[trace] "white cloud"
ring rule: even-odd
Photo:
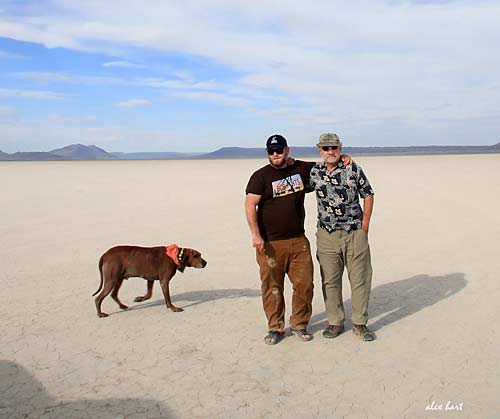
[[[88,115],[70,116],[62,114],[50,114],[47,118],[49,122],[56,123],[69,123],[73,124],[77,123],[81,124],[82,123],[87,123],[93,121],[94,121],[98,118],[94,115]]]
[[[0,50],[0,59],[21,59],[25,57],[19,54],[3,51]]]
[[[439,87],[443,96],[471,72],[485,78],[492,77],[492,69],[500,67],[500,58],[491,53],[490,45],[500,44],[500,31],[496,18],[500,13],[500,5],[494,2],[482,1],[463,1],[450,4],[423,4],[361,1],[356,4],[320,1],[306,3],[256,2],[235,1],[228,5],[226,1],[216,0],[200,10],[195,1],[170,1],[161,5],[151,0],[141,2],[141,7],[133,0],[124,1],[120,8],[96,0],[86,1],[71,0],[63,2],[40,1],[35,16],[6,16],[0,31],[0,35],[56,46],[86,50],[126,49],[130,47],[143,47],[203,56],[248,74],[243,80],[244,85],[268,89],[272,87],[286,94],[300,95],[328,103],[333,95],[345,102],[352,94],[359,95],[368,88],[371,96],[383,98],[384,92],[391,90],[398,96],[423,93],[427,97]],[[128,61],[112,61],[108,65],[136,66]],[[346,90],[346,97],[338,94],[338,85]],[[165,87],[172,87],[177,82],[171,81]],[[365,100],[371,108],[373,101]]]
[[[225,84],[209,80],[205,81],[153,78],[127,78],[99,76],[85,76],[65,73],[43,72],[17,72],[9,74],[10,77],[31,81],[44,84],[53,82],[58,83],[94,85],[113,85],[136,86],[173,89],[209,90],[230,88],[230,86]]]
[[[20,89],[0,88],[0,97],[16,97],[30,99],[55,100],[62,99],[64,98],[64,94],[56,92],[39,90],[26,90]]]
[[[169,95],[172,96],[192,100],[210,102],[219,104],[232,106],[230,105],[244,106],[249,105],[249,101],[245,98],[227,95],[222,93],[210,92],[181,92],[175,91]]]
[[[169,95],[194,100],[253,108],[269,118],[281,115],[291,123],[316,124],[363,123],[367,121],[382,121],[396,118],[425,125],[426,121],[494,117],[500,110],[498,79],[500,72],[500,55],[493,52],[492,45],[500,45],[500,2],[484,0],[465,0],[450,2],[373,1],[363,0],[352,2],[317,0],[306,2],[272,0],[264,2],[209,0],[201,8],[195,0],[171,0],[167,2],[123,0],[118,8],[113,3],[96,0],[41,0],[25,9],[17,2],[15,11],[7,4],[0,19],[0,36],[56,47],[110,53],[114,61],[103,63],[105,67],[135,68],[140,65],[128,60],[137,49],[196,58],[231,70],[233,80],[200,77],[195,66],[171,70],[172,78],[127,78],[78,76],[50,73],[24,73],[18,76],[47,83],[52,82],[152,87],[167,90]],[[265,101],[269,108],[259,107]]]
[[[80,84],[94,84],[114,85],[125,84],[129,82],[128,80],[116,77],[94,76],[88,76],[74,75],[65,73],[47,72],[18,72],[14,73],[10,73],[9,76],[15,78],[32,81],[33,82],[42,84],[55,83]]]
[[[132,68],[146,68],[146,66],[133,63],[126,61],[110,61],[112,62],[107,62],[102,64],[103,67],[113,67]]]
[[[151,101],[143,99],[133,99],[129,100],[116,103],[116,106],[121,107],[135,107],[149,105],[151,104]]]

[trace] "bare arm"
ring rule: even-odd
[[[362,230],[364,230],[367,234],[369,230],[369,226],[373,208],[374,202],[374,197],[375,196],[371,195],[366,197],[363,201],[363,209]]]
[[[260,253],[264,248],[264,241],[260,233],[257,218],[257,207],[262,195],[251,194],[253,193],[247,193],[245,201],[245,211],[247,220],[252,236],[252,246],[256,248]]]

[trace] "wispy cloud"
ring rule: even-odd
[[[233,87],[275,92],[279,96],[319,103],[336,102],[340,113],[351,107],[364,111],[377,108],[378,101],[395,101],[396,106],[408,101],[427,107],[434,106],[453,94],[454,89],[473,74],[479,82],[492,76],[492,69],[500,69],[500,56],[491,53],[490,45],[500,43],[500,32],[496,18],[500,13],[500,4],[489,1],[463,1],[451,3],[373,2],[366,0],[350,5],[325,2],[262,5],[236,0],[228,8],[225,2],[214,0],[201,12],[190,2],[173,1],[163,5],[147,0],[143,1],[140,8],[131,0],[126,1],[118,11],[112,4],[68,0],[62,4],[41,0],[36,7],[37,19],[23,14],[11,15],[7,6],[0,35],[72,49],[107,51],[113,49],[147,48],[155,51],[177,52],[199,56],[227,66],[244,75]],[[135,83],[181,90],[186,89],[186,79],[172,80],[136,80]],[[198,87],[194,82],[187,88],[195,90],[214,90],[216,82],[201,81]],[[108,67],[137,67],[135,63],[124,59],[104,63]],[[100,79],[111,84],[113,79]]]
[[[62,114],[50,114],[47,118],[49,122],[56,123],[65,123],[78,124],[91,122],[96,120],[98,118],[94,115],[85,115],[73,116],[69,116]]]
[[[269,93],[269,88],[253,85],[243,78],[240,85],[219,82],[215,80],[196,80],[190,75],[186,73],[177,74],[183,79],[169,79],[154,77],[143,77],[139,78],[123,77],[87,76],[63,73],[41,72],[18,72],[9,74],[10,77],[26,80],[42,84],[56,83],[79,84],[93,86],[124,86],[145,87],[172,92],[167,94],[168,96],[189,99],[194,101],[209,102],[227,105],[249,106],[252,102],[263,101],[274,102],[284,104],[290,103],[290,97],[282,94]]]
[[[85,84],[88,85],[120,85],[149,87],[169,89],[180,89],[209,90],[229,88],[229,85],[224,84],[213,81],[199,81],[182,79],[170,79],[146,77],[146,78],[94,76],[49,72],[18,72],[9,74],[10,77],[46,84],[51,83]]]
[[[116,106],[121,107],[137,107],[141,106],[150,105],[151,101],[143,99],[133,99],[129,100],[116,103]]]
[[[56,100],[65,98],[64,94],[56,92],[39,90],[24,90],[20,89],[0,88],[0,97],[14,97],[30,99]]]
[[[62,1],[40,0],[36,2],[7,2],[0,17],[0,37],[78,51],[91,51],[107,55],[109,59],[99,57],[98,66],[84,74],[26,72],[10,73],[21,80],[47,84],[77,84],[88,86],[122,86],[126,88],[147,88],[147,98],[150,93],[208,104],[213,103],[238,107],[241,112],[249,112],[263,123],[278,118],[283,125],[301,124],[314,133],[319,125],[348,126],[354,136],[357,124],[405,121],[400,125],[429,135],[428,126],[435,120],[457,121],[497,114],[500,109],[500,90],[498,84],[500,69],[500,55],[492,53],[492,45],[500,45],[500,2],[487,0],[433,1],[415,1],[395,0],[345,2],[320,0],[309,2],[261,2],[208,0],[201,9],[194,0],[174,0],[162,3],[154,0],[123,0],[118,8],[110,2],[67,0]],[[447,126],[449,132],[462,133],[462,141],[470,141],[472,129],[466,134],[458,122]],[[487,135],[499,137],[500,126],[489,130],[475,125]],[[408,131],[391,130],[395,141],[406,136]],[[435,140],[428,139],[422,134],[422,141],[438,141],[444,134],[432,134]],[[376,134],[383,142],[388,137],[379,129]],[[163,57],[156,67],[149,57]],[[133,91],[125,97],[142,97],[140,92]],[[142,68],[141,77],[132,77],[138,68]],[[358,140],[368,131],[360,129]],[[169,70],[164,72],[157,71],[162,65]]]
[[[0,50],[0,59],[20,59],[24,58],[24,56],[16,53],[8,52]]]
[[[91,84],[112,85],[125,84],[129,82],[127,79],[117,77],[95,76],[90,76],[74,75],[65,73],[49,72],[17,72],[11,73],[8,76],[19,79],[32,81],[33,82],[43,84],[56,83],[79,84]]]
[[[103,67],[112,67],[131,68],[147,68],[146,66],[126,61],[110,61],[112,62],[107,62],[102,64]]]
[[[231,96],[222,93],[210,92],[180,92],[176,91],[169,94],[172,96],[191,100],[200,101],[210,102],[224,105],[228,105],[247,106],[250,102],[246,99],[242,97]]]

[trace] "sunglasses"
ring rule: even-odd
[[[274,154],[275,153],[279,154],[279,155],[283,154],[284,150],[284,147],[276,147],[274,148],[267,148],[267,152],[270,156]]]
[[[335,151],[336,150],[340,147],[338,146],[322,146],[321,149],[322,150],[326,152],[330,151],[331,150]]]

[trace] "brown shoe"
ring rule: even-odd
[[[334,338],[338,336],[342,333],[344,332],[344,326],[332,325],[328,325],[322,334],[324,338]]]
[[[357,325],[353,324],[353,328],[352,330],[354,334],[364,341],[372,341],[376,339],[376,334],[366,327],[366,325]]]

